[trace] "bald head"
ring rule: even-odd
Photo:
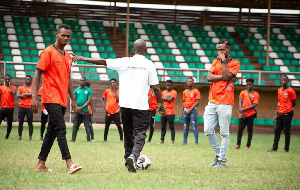
[[[144,55],[146,51],[146,44],[144,40],[140,39],[139,39],[135,41],[134,44],[134,48],[135,54],[137,54]]]

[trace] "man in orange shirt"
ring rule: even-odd
[[[175,135],[174,121],[175,117],[174,103],[177,96],[177,92],[173,89],[172,88],[172,80],[167,80],[166,83],[166,91],[165,89],[162,93],[162,98],[164,102],[166,108],[165,115],[162,115],[161,120],[161,137],[159,145],[164,143],[164,139],[166,132],[166,126],[168,122],[171,133],[171,145],[174,145]]]
[[[248,135],[248,139],[247,144],[245,150],[248,150],[251,144],[252,137],[253,133],[253,123],[256,113],[255,108],[258,104],[259,98],[259,93],[254,90],[254,79],[251,78],[246,80],[246,83],[247,89],[242,91],[241,92],[239,96],[239,110],[241,114],[240,113],[239,120],[239,124],[237,140],[237,146],[232,148],[235,149],[240,149],[241,141],[243,133],[243,129],[244,130],[246,125],[247,125]]]
[[[70,74],[72,63],[71,55],[63,48],[69,43],[71,36],[71,29],[68,25],[60,24],[56,32],[56,41],[54,45],[49,46],[41,53],[39,62],[38,62],[32,84],[32,95],[31,108],[34,113],[38,113],[38,88],[42,73],[43,75],[43,84],[42,101],[49,115],[49,123],[41,149],[40,153],[38,157],[39,161],[35,169],[36,172],[52,172],[53,170],[45,166],[45,162],[56,137],[62,155],[62,159],[66,161],[68,174],[72,174],[82,169],[82,166],[73,163],[69,150],[66,138],[66,127],[64,117],[68,101],[68,93],[72,101],[71,105],[73,114],[77,111],[77,107],[72,87],[72,82]]]
[[[112,121],[115,123],[118,129],[120,137],[120,142],[123,142],[123,132],[122,128],[120,124],[120,114],[119,109],[120,111],[119,100],[119,90],[117,87],[117,81],[114,77],[110,80],[111,86],[112,87],[106,90],[105,91],[102,96],[102,103],[104,108],[106,108],[105,122],[104,141],[105,142],[107,141],[107,137],[109,129],[109,127]],[[106,106],[104,101],[106,98]]]
[[[11,76],[9,75],[5,75],[5,85],[0,86],[0,96],[1,100],[0,115],[0,124],[1,126],[1,122],[6,118],[7,118],[7,132],[5,138],[5,140],[8,140],[12,127],[13,116],[14,110],[14,96],[16,93],[16,87],[13,85],[11,85]]]
[[[154,132],[155,120],[156,111],[157,105],[157,98],[155,94],[153,88],[152,90],[152,86],[151,85],[148,93],[149,106],[149,110],[151,115],[150,124],[150,131],[148,139],[148,143],[150,143]]]
[[[195,141],[195,145],[198,146],[198,131],[197,120],[198,116],[196,108],[199,104],[201,97],[200,92],[198,89],[194,88],[194,80],[192,77],[188,77],[187,83],[188,87],[188,89],[184,90],[183,93],[183,100],[181,117],[183,118],[184,126],[184,132],[183,145],[186,145],[189,131],[189,125],[191,121],[194,133]]]
[[[26,115],[29,128],[29,141],[32,141],[33,125],[32,126],[33,113],[30,108],[31,106],[31,102],[32,96],[31,92],[32,88],[31,84],[32,80],[32,78],[30,75],[26,75],[25,80],[25,85],[19,87],[17,92],[17,96],[19,99],[19,105],[18,114],[19,124],[18,128],[19,140],[23,139],[22,138],[22,134],[24,119],[25,115]]]
[[[277,109],[275,114],[274,121],[276,121],[276,125],[275,132],[273,148],[267,151],[270,152],[276,152],[278,148],[278,145],[280,138],[281,131],[283,130],[285,134],[285,146],[283,152],[287,153],[289,151],[290,141],[290,131],[292,118],[294,115],[293,107],[296,105],[296,94],[294,90],[289,86],[288,87],[289,80],[288,76],[284,75],[281,78],[282,87],[278,89],[278,100]]]
[[[218,168],[222,168],[228,160],[226,156],[230,141],[229,132],[230,121],[232,112],[232,108],[234,104],[234,83],[237,79],[236,76],[238,71],[240,67],[240,63],[232,58],[229,54],[230,48],[230,42],[227,40],[221,40],[217,45],[218,56],[213,62],[207,76],[207,80],[211,82],[209,94],[209,104],[205,107],[204,118],[204,132],[208,139],[212,147],[216,154],[215,160],[209,165]],[[218,122],[219,120],[220,131],[220,135],[222,139],[221,147],[219,144],[214,130]]]

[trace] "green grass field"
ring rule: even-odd
[[[53,169],[55,173],[38,173],[34,172],[42,142],[38,140],[39,136],[39,127],[34,128],[33,142],[28,142],[28,128],[24,126],[23,141],[17,141],[17,127],[14,126],[8,142],[4,140],[6,128],[3,124],[0,128],[0,189],[300,189],[300,137],[292,136],[290,149],[290,153],[281,153],[284,145],[284,139],[282,135],[279,147],[279,151],[275,153],[267,153],[266,150],[272,148],[273,135],[254,135],[251,150],[231,150],[236,142],[236,135],[232,133],[230,148],[228,152],[227,168],[218,169],[207,166],[213,161],[215,155],[203,133],[199,133],[199,147],[194,146],[194,138],[193,133],[189,133],[188,145],[182,146],[183,132],[177,130],[175,145],[170,146],[170,133],[167,132],[165,144],[159,146],[160,132],[155,132],[151,144],[146,144],[142,152],[150,157],[152,164],[149,170],[129,173],[124,166],[123,154],[124,154],[123,144],[119,142],[118,130],[110,129],[107,142],[103,143],[103,130],[95,130],[95,136],[96,142],[87,143],[85,139],[85,131],[80,129],[76,143],[68,143],[73,161],[82,165],[84,169],[73,175],[67,175],[65,163],[61,158],[61,154],[56,141],[53,146],[47,161],[47,166]],[[67,139],[70,140],[71,134],[71,128],[67,128]],[[244,148],[247,139],[244,134],[241,144]]]

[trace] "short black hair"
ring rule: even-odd
[[[82,79],[83,77],[86,81],[86,77],[85,76],[81,76]]]
[[[281,78],[285,77],[286,78],[289,80],[289,77],[286,75],[282,75]]]
[[[116,78],[112,78],[111,77],[110,82],[114,80],[116,83],[117,81],[117,79]]]
[[[254,79],[253,78],[249,78],[245,80],[247,81],[245,82],[249,82],[254,83]]]
[[[26,75],[25,78],[30,77],[28,78],[32,78],[32,76],[30,75]]]
[[[187,81],[188,79],[192,79],[194,82],[194,78],[192,77],[187,77]]]
[[[86,86],[89,87],[90,87],[90,82],[86,82]]]
[[[172,85],[172,80],[166,80],[166,83],[171,83]]]
[[[60,29],[65,28],[67,30],[71,30],[71,27],[69,25],[65,24],[60,24],[57,29],[57,31],[58,33]]]
[[[11,75],[7,74],[4,76],[7,77],[7,76],[11,78],[12,78]]]
[[[229,48],[231,44],[227,39],[225,40],[218,41],[220,42],[217,44],[224,44],[228,46]]]

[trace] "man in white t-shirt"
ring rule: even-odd
[[[136,160],[139,156],[145,144],[146,134],[150,120],[150,114],[148,100],[148,92],[151,84],[160,105],[158,109],[165,110],[165,107],[162,98],[155,66],[152,61],[145,58],[146,44],[144,40],[139,39],[134,42],[134,47],[135,55],[130,57],[115,59],[89,58],[73,55],[73,61],[79,60],[84,61],[98,65],[107,65],[107,68],[116,70],[119,74],[119,104],[121,108],[121,112],[123,124],[124,136],[124,143],[125,153],[124,157],[126,161],[125,165],[130,172],[136,172]]]

